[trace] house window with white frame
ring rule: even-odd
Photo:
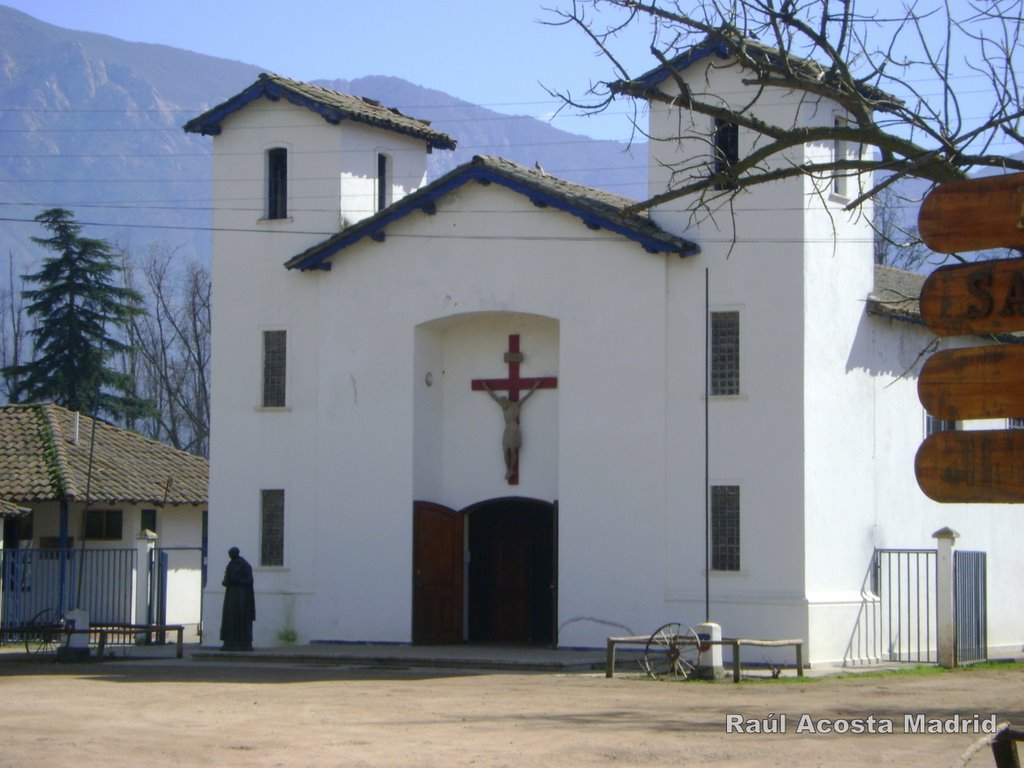
[[[284,408],[286,403],[287,343],[287,333],[283,330],[263,331],[262,370],[262,395],[261,406],[267,408]]]
[[[717,571],[740,571],[740,487],[732,485],[711,486],[711,569]]]
[[[266,219],[283,219],[288,217],[287,194],[287,148],[277,147],[267,151],[266,155],[267,177],[267,196]]]
[[[261,495],[260,565],[266,567],[284,566],[284,513],[285,493],[283,489],[262,489]]]
[[[740,394],[740,338],[739,333],[740,323],[738,311],[711,312],[710,377],[710,395],[715,396],[734,396]]]

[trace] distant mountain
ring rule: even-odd
[[[455,151],[434,153],[430,159],[430,175],[435,178],[476,155],[496,155],[532,167],[539,161],[549,174],[630,197],[641,199],[647,190],[647,144],[643,143],[630,147],[620,142],[596,140],[557,129],[540,120],[526,116],[508,116],[458,99],[443,92],[417,86],[396,77],[371,76],[352,80],[319,80],[315,84],[346,93],[373,98],[412,116],[431,121],[432,125],[457,139],[458,147]]]
[[[47,205],[72,209],[81,222],[110,222],[115,228],[86,229],[88,235],[130,240],[134,247],[144,247],[154,239],[197,252],[209,249],[209,144],[183,132],[180,127],[187,118],[244,86],[258,75],[259,68],[161,46],[130,43],[102,35],[64,30],[0,5],[0,203],[0,248],[23,255],[34,250],[27,236],[42,234],[37,225],[19,223],[10,219],[31,219]],[[133,227],[140,224],[168,229]]]
[[[86,235],[114,240],[138,251],[157,245],[209,257],[211,140],[183,133],[182,123],[242,90],[263,71],[259,66],[207,56],[165,46],[127,42],[112,37],[60,28],[0,5],[0,256],[12,251],[20,265],[39,252],[28,237],[43,234],[32,218],[47,206],[72,209],[81,223],[109,223],[107,227],[86,226]],[[477,154],[496,154],[530,166],[539,161],[549,173],[632,197],[641,197],[646,189],[646,146],[599,141],[561,131],[533,118],[502,115],[446,94],[391,77],[367,77],[356,80],[317,81],[322,86],[373,98],[415,117],[427,119],[459,141],[457,152],[436,152],[429,158],[432,178]]]

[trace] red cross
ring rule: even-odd
[[[520,376],[520,363],[525,359],[520,349],[520,336],[516,334],[509,334],[508,350],[503,357],[508,366],[508,374],[507,378],[483,379],[471,379],[471,391],[485,391],[485,384],[493,391],[507,391],[509,401],[514,402],[519,402],[521,390],[529,391],[536,385],[536,389],[550,389],[557,388],[557,377],[552,376],[535,378]],[[517,454],[516,459],[515,471],[508,481],[508,485],[518,485],[518,473],[519,463]]]

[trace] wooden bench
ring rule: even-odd
[[[176,658],[183,659],[183,637],[184,625],[114,624],[102,624],[83,629],[73,629],[69,627],[62,627],[59,631],[66,636],[87,634],[91,640],[95,637],[98,657],[102,658],[109,643],[111,636],[118,634],[148,634],[170,632],[176,632]],[[0,626],[0,635],[9,634],[23,634],[39,632],[39,627],[6,627]]]
[[[111,636],[119,634],[130,634],[134,636],[141,634],[151,635],[156,633],[175,632],[176,658],[183,659],[183,639],[184,625],[120,624],[100,624],[91,626],[89,629],[69,630],[75,634],[88,633],[92,635],[97,635],[97,655],[102,658]]]
[[[791,646],[795,648],[796,664],[796,672],[798,676],[803,677],[803,639],[789,639],[769,640],[746,638],[723,638],[719,640],[702,640],[701,645],[713,645],[730,646],[732,651],[733,683],[740,683],[741,671],[741,646],[766,647],[784,647]],[[614,675],[616,650],[618,645],[641,645],[646,646],[651,636],[607,637],[606,666],[606,677],[611,679]],[[679,644],[686,644],[687,640],[681,639]]]

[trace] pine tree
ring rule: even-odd
[[[121,268],[108,242],[84,237],[71,211],[55,208],[44,211],[35,218],[52,236],[31,240],[57,254],[43,260],[40,270],[23,278],[39,288],[21,292],[28,303],[27,312],[36,322],[29,332],[34,341],[35,359],[28,363],[3,369],[3,375],[12,381],[12,400],[26,402],[55,402],[70,409],[89,413],[104,412],[121,420],[129,419],[145,411],[148,404],[133,395],[134,383],[132,376],[108,367],[107,362],[113,355],[126,352],[129,348],[118,336],[132,318],[144,312],[141,308],[142,297],[138,292],[116,283]]]

